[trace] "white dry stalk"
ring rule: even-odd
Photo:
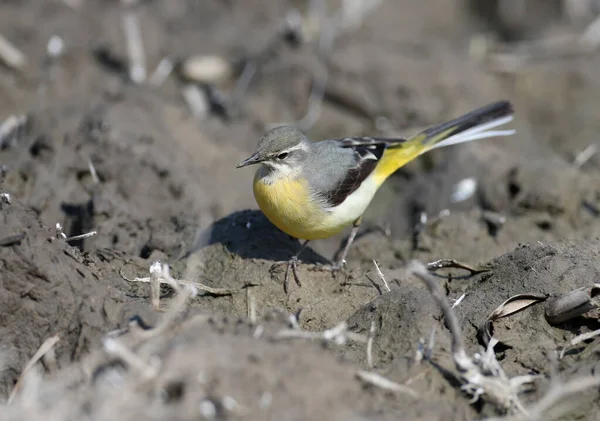
[[[436,327],[434,326],[431,331],[429,340],[428,347],[425,353],[425,358],[430,361],[433,349],[435,345],[436,333]]]
[[[505,417],[491,418],[486,419],[486,421],[547,421],[552,419],[556,419],[566,414],[568,410],[572,409],[573,404],[561,407],[557,404],[562,400],[571,397],[571,398],[586,391],[600,386],[600,375],[594,375],[576,378],[565,383],[555,381],[546,394],[537,402],[529,407],[526,414],[522,414],[510,415]]]
[[[55,228],[56,235],[55,233],[56,238],[59,238],[66,239],[67,237],[64,233],[62,225],[60,223],[56,223]]]
[[[369,368],[372,369],[373,367],[373,358],[372,349],[374,340],[375,332],[375,322],[371,320],[371,324],[367,343],[367,363]]]
[[[460,377],[465,384],[460,388],[472,396],[471,402],[475,402],[481,398],[504,410],[522,414],[527,413],[518,397],[523,385],[531,382],[532,378],[528,376],[524,376],[511,380],[506,376],[495,357],[493,348],[497,342],[493,337],[484,355],[472,358],[467,355],[458,321],[442,290],[436,280],[422,263],[414,261],[409,265],[408,272],[413,274],[423,281],[434,299],[442,310],[452,337],[451,352]]]
[[[224,396],[221,400],[221,403],[224,409],[233,414],[238,413],[238,415],[241,411],[241,406],[232,396],[226,395],[228,396]]]
[[[10,394],[7,403],[10,405],[20,387],[21,383],[27,374],[44,355],[48,352],[60,341],[60,337],[57,333],[51,337],[45,340],[40,347],[26,365],[21,374]]]
[[[342,0],[342,5],[340,13],[341,15],[341,27],[345,29],[356,29],[361,25],[369,13],[371,12],[382,3],[382,0]]]
[[[467,294],[465,293],[463,293],[453,304],[451,308],[453,309],[457,307],[463,301]]]
[[[247,315],[249,317],[250,321],[253,325],[256,324],[257,319],[256,314],[256,301],[254,296],[251,292],[249,286],[246,290],[247,296],[247,304],[248,308]]]
[[[16,47],[11,43],[0,33],[0,59],[9,67],[16,69],[21,69],[25,64],[27,60],[24,54]]]
[[[570,345],[576,345],[584,341],[591,339],[600,335],[600,329],[594,331],[581,334],[575,337],[570,341]]]
[[[134,83],[139,84],[145,82],[147,76],[146,63],[146,58],[138,16],[133,9],[133,5],[138,2],[135,0],[121,0],[125,9],[122,16],[124,33],[126,39],[129,63],[129,77]]]
[[[373,258],[373,262],[375,266],[377,273],[379,277],[383,283],[387,291],[390,292],[391,290],[388,283],[387,282],[384,275],[380,269],[376,261]]]
[[[416,365],[420,364],[423,360],[425,348],[424,342],[424,338],[420,337],[417,346],[417,350],[415,354],[415,359],[414,361]]]
[[[193,84],[187,84],[181,88],[181,92],[183,97],[191,111],[193,116],[198,119],[201,120],[205,119],[208,115],[210,111],[210,106],[209,99],[204,91],[200,89],[197,85]]]
[[[19,140],[22,130],[27,122],[27,116],[23,115],[9,115],[0,125],[0,147],[13,146],[15,142]]]
[[[88,167],[93,180],[94,184],[99,184],[100,182],[97,172],[91,158],[88,158]]]
[[[121,269],[120,274],[122,278],[129,282],[151,283],[151,298],[152,306],[158,309],[159,305],[160,284],[167,284],[177,292],[181,292],[182,287],[191,288],[194,296],[198,290],[204,291],[210,294],[217,295],[231,295],[236,291],[229,289],[217,288],[213,288],[203,284],[196,282],[173,278],[170,274],[169,266],[156,261],[150,266],[150,277],[135,278],[131,279],[125,276]]]
[[[356,373],[358,378],[364,382],[371,384],[384,390],[392,391],[408,395],[416,399],[420,396],[415,391],[407,386],[390,380],[376,373],[367,371],[359,371]]]
[[[119,358],[123,362],[132,369],[136,371],[145,380],[149,380],[155,378],[158,373],[157,368],[147,363],[141,359],[125,345],[116,339],[109,337],[105,337],[102,342],[104,350],[108,355]]]
[[[584,32],[581,36],[579,40],[582,46],[593,50],[597,49],[600,45],[600,14],[593,22],[588,25]]]
[[[255,329],[252,336],[254,340],[255,339],[259,339],[261,338],[263,334],[265,329],[263,325],[258,325]]]
[[[332,328],[321,332],[310,332],[297,329],[285,329],[278,332],[275,338],[282,339],[315,339],[329,341],[336,343],[338,345],[344,345],[349,340],[357,342],[367,342],[367,340],[364,336],[348,331],[346,322],[342,322]]]
[[[154,71],[149,78],[149,83],[153,86],[159,86],[163,84],[173,71],[174,67],[173,61],[169,58],[165,56],[159,63]]]
[[[265,333],[265,327],[262,325],[258,325],[252,334],[252,338],[256,339],[260,339],[261,338],[263,333]]]
[[[292,329],[297,330],[301,330],[301,328],[299,324],[298,316],[295,314],[290,314],[289,317],[289,321],[292,328]]]
[[[574,164],[576,168],[581,168],[592,156],[598,152],[598,145],[593,143],[589,145],[576,156],[574,160]]]
[[[152,308],[157,309],[160,307],[160,284],[162,268],[161,263],[157,261],[152,263],[149,270],[150,274],[150,286],[151,304]],[[138,280],[138,278],[135,279]]]
[[[169,266],[158,261],[154,261],[150,267],[150,278],[140,278],[128,279],[121,272],[121,276],[126,280],[132,282],[146,282],[150,283],[151,289],[151,304],[153,308],[160,309],[160,284],[168,284],[177,294],[171,305],[171,311],[167,312],[158,326],[149,333],[149,336],[156,336],[166,331],[174,322],[178,315],[186,306],[188,299],[196,296],[201,284],[187,282],[175,279],[170,274],[170,270]],[[203,286],[205,289],[210,287]]]
[[[65,241],[68,242],[79,240],[82,240],[93,236],[97,234],[97,231],[90,231],[90,232],[78,235],[65,238]]]

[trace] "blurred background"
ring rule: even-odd
[[[528,218],[526,224],[516,225],[506,248],[526,239],[590,235],[598,228],[600,158],[598,154],[600,83],[600,3],[596,0],[295,0],[128,0],[0,0],[0,156],[4,189],[23,201],[51,227],[60,222],[69,236],[97,229],[98,235],[78,245],[83,249],[110,247],[147,258],[155,250],[170,252],[180,246],[181,238],[162,239],[158,232],[193,231],[240,209],[257,208],[250,188],[254,169],[235,170],[235,165],[251,153],[260,135],[275,124],[296,124],[315,140],[353,136],[406,136],[490,102],[506,98],[515,104],[517,135],[434,151],[399,170],[380,192],[368,212],[366,226],[393,238],[406,238],[422,215],[434,216],[445,209],[488,212],[487,224],[493,228],[499,218]],[[313,248],[330,258],[342,237],[316,243]]]

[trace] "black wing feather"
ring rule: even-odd
[[[355,138],[349,138],[339,139],[340,146],[344,148],[352,148],[355,154],[356,164],[347,173],[345,178],[332,190],[325,195],[325,199],[330,207],[334,207],[339,205],[350,195],[359,188],[362,183],[374,170],[388,147],[397,147],[404,143],[406,139],[388,139],[365,137],[359,137]]]

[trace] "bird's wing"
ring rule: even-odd
[[[320,194],[328,206],[333,207],[340,205],[346,198],[359,188],[362,183],[373,171],[387,148],[398,146],[405,142],[405,139],[387,139],[367,137],[350,137],[346,138],[330,140],[330,142],[335,142],[336,146],[340,148],[353,150],[353,159],[351,164],[337,181],[325,191],[321,191]]]
[[[381,177],[386,178],[400,167],[423,153],[433,149],[490,137],[514,135],[515,130],[491,130],[512,120],[514,111],[511,103],[507,101],[498,101],[472,111],[460,117],[438,125],[433,126],[408,139],[378,138],[367,137],[347,138],[325,141],[325,146],[334,150],[323,150],[319,152],[331,152],[332,156],[341,155],[339,163],[329,157],[325,160],[316,159],[315,168],[309,168],[308,177],[313,176],[314,184],[318,186],[317,192],[329,206],[334,207],[339,205],[361,185],[380,163],[382,166]],[[329,176],[320,181],[318,176],[311,174],[311,171]],[[350,149],[352,153],[341,153],[340,149]],[[326,168],[333,164],[339,164],[337,168]],[[395,149],[388,154],[383,153],[388,149]]]

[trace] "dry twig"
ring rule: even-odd
[[[158,373],[158,368],[144,361],[132,351],[127,346],[116,339],[111,337],[107,337],[103,339],[103,347],[108,355],[119,358],[122,361],[128,366],[134,370],[145,380],[155,378]]]
[[[154,86],[160,86],[170,75],[174,69],[174,65],[171,59],[165,56],[159,63],[154,71],[149,78],[149,83]]]
[[[321,332],[310,332],[301,330],[298,328],[281,330],[275,337],[279,339],[315,339],[334,342],[338,345],[344,345],[349,340],[357,342],[366,342],[369,340],[362,335],[361,335],[348,331],[346,322],[342,322],[332,328]]]
[[[390,292],[391,290],[385,278],[376,261],[373,258],[373,262],[375,266],[377,273],[380,279],[383,283],[387,291]]]
[[[529,383],[533,380],[533,376],[521,376],[511,379],[506,376],[495,357],[493,350],[498,341],[494,338],[490,339],[486,353],[482,356],[476,354],[473,358],[469,357],[465,350],[462,335],[458,321],[440,286],[424,265],[415,261],[410,264],[408,270],[424,282],[430,293],[442,310],[452,337],[451,352],[460,378],[465,384],[460,388],[472,396],[472,403],[482,398],[502,409],[520,413],[527,413],[518,397],[524,384]]]
[[[471,275],[475,275],[481,273],[489,271],[490,270],[485,268],[481,269],[477,269],[470,266],[464,263],[462,263],[453,259],[440,259],[427,264],[427,269],[430,271],[435,271],[439,269],[448,268],[453,268],[462,269],[468,271]]]
[[[358,371],[356,374],[359,379],[364,382],[375,386],[385,390],[404,394],[408,395],[416,399],[420,396],[412,389],[407,386],[394,382],[378,374],[373,372],[363,371]]]
[[[4,149],[12,147],[16,144],[23,134],[24,128],[27,123],[27,116],[23,115],[9,115],[0,125],[0,149]]]
[[[0,33],[0,60],[7,66],[14,69],[22,69],[26,62],[26,58],[24,54],[19,50],[11,43]]]
[[[27,374],[37,362],[59,342],[60,338],[58,334],[57,334],[45,340],[40,347],[26,365],[21,374],[9,396],[7,404],[10,404],[13,400],[17,393],[23,380]]]
[[[598,145],[593,143],[589,145],[576,156],[574,160],[574,164],[576,168],[580,168],[594,155],[598,152]]]
[[[368,339],[367,342],[367,363],[369,368],[372,369],[373,367],[373,359],[372,350],[375,333],[375,323],[376,322],[372,321],[371,322]]]
[[[163,265],[159,262],[155,262],[151,265],[150,272],[151,276],[141,278],[137,277],[132,279],[125,276],[121,268],[120,273],[121,277],[130,282],[134,282],[149,283],[157,285],[164,284],[168,285],[176,291],[179,291],[182,286],[187,286],[192,287],[211,295],[219,296],[232,295],[237,291],[231,289],[217,288],[213,288],[198,282],[176,279],[172,278],[169,273],[169,268],[167,264]],[[157,295],[153,301],[153,307],[158,300]],[[154,288],[153,291],[159,291],[159,288]]]
[[[573,398],[582,393],[589,390],[600,386],[600,376],[596,375],[579,377],[565,383],[561,382],[555,382],[542,399],[530,407],[526,414],[519,414],[498,418],[489,418],[485,421],[546,421],[559,418],[564,415],[575,406],[575,402],[571,401],[570,403],[564,404],[559,406],[558,404],[568,398]]]
[[[137,14],[132,8],[137,2],[137,0],[121,0],[125,10],[122,15],[123,23],[123,27],[127,44],[127,48],[129,60],[129,76],[132,81],[137,84],[145,82],[147,76],[146,63],[146,56],[143,44],[141,31]]]
[[[92,231],[90,232],[78,235],[65,238],[65,241],[68,242],[80,240],[88,238],[93,236],[97,234],[97,231]]]

